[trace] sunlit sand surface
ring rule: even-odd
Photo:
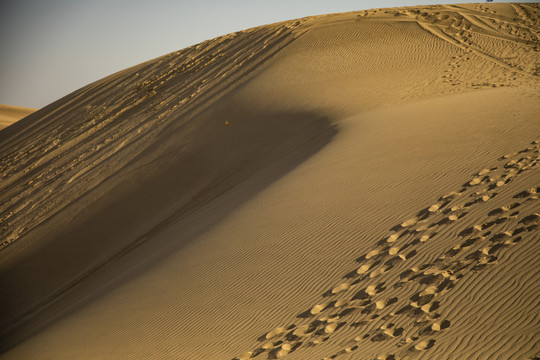
[[[121,71],[78,90],[0,131],[0,287],[0,322],[2,359],[387,359],[532,359],[540,357],[539,195],[540,189],[540,48],[539,5],[533,3],[417,7],[373,10],[305,18],[264,26],[220,37]]]

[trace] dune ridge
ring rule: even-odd
[[[4,234],[10,238],[0,253],[0,282],[10,293],[1,299],[2,358],[122,358],[245,359],[249,358],[430,359],[521,359],[538,357],[538,206],[539,106],[538,4],[479,4],[385,9],[319,16],[256,28],[220,38],[153,60],[91,84],[0,132],[3,171],[2,188]]]
[[[14,324],[23,321],[73,285],[82,275],[108,261],[116,253],[175,212],[186,213],[223,191],[237,181],[226,180],[228,176],[243,176],[253,170],[241,162],[254,162],[256,157],[241,148],[244,157],[233,157],[233,151],[221,158],[223,171],[206,174],[207,178],[189,179],[189,175],[207,170],[211,164],[195,165],[193,156],[210,157],[214,150],[204,150],[204,143],[217,143],[227,147],[237,134],[222,137],[226,122],[214,119],[192,126],[192,120],[232,87],[236,86],[260,63],[294,39],[291,31],[302,22],[295,20],[266,28],[252,29],[218,38],[131,68],[89,85],[48,106],[4,131],[0,135],[2,183],[0,213],[3,248],[30,232],[26,244],[12,249],[2,257],[2,282],[8,287],[24,287],[33,294],[25,299],[32,303],[33,310],[18,299],[3,299],[3,320]],[[58,259],[57,248],[63,248],[66,255],[62,266],[51,270],[47,282],[34,278],[33,272]],[[160,187],[178,188],[178,198],[159,191]],[[80,232],[88,232],[87,219],[93,217],[92,233],[81,237]],[[124,212],[124,225],[108,215]],[[134,229],[135,220],[131,216],[144,222],[143,229]],[[308,120],[309,114],[297,114],[305,119],[303,126]],[[245,173],[233,171],[240,166],[245,168]],[[98,210],[100,214],[92,213],[92,203]],[[248,126],[247,133],[260,131]],[[83,266],[76,257],[85,257]],[[276,124],[271,123],[267,131],[272,131]],[[163,175],[163,165],[170,173]],[[171,170],[177,173],[169,180]],[[175,170],[174,162],[183,169]],[[277,155],[269,152],[262,157]],[[171,187],[170,180],[179,182]],[[100,241],[94,241],[99,236],[105,237]],[[196,143],[191,139],[205,139]],[[35,245],[28,250],[27,244]],[[102,214],[106,207],[112,208]]]
[[[28,206],[21,201],[17,192],[22,192],[26,201],[32,196],[11,184],[25,182],[35,189],[36,181],[63,182],[56,178],[69,172],[68,185],[90,171],[100,171],[99,165],[117,154],[122,148],[130,148],[129,159],[116,160],[118,168],[139,154],[138,143],[147,142],[163,130],[162,126],[183,126],[171,120],[177,117],[185,121],[194,108],[201,112],[201,104],[209,105],[219,97],[219,93],[239,80],[275,51],[274,47],[287,45],[286,39],[291,36],[291,29],[298,25],[298,21],[279,25],[269,31],[253,29],[239,33],[231,34],[155,60],[116,74],[88,86],[44,109],[20,126],[26,129],[23,139],[15,138],[8,132],[2,133],[2,165],[4,197],[12,200],[4,205],[2,211],[4,222]],[[35,224],[10,224],[10,229],[2,229],[3,246],[7,245],[35,226]],[[40,209],[46,205],[42,202],[19,219],[24,222],[31,219],[38,224],[44,221],[44,213],[51,217],[51,207]],[[69,124],[67,129],[64,123],[49,121],[56,116],[80,122]],[[110,98],[111,89],[124,88],[116,97]],[[215,66],[214,62],[223,57],[227,58],[227,62]],[[60,193],[56,196],[62,199],[78,196]],[[47,167],[58,171],[54,174],[43,172]],[[58,165],[52,162],[60,157],[64,163]],[[233,41],[237,36],[246,38],[239,41]],[[83,169],[77,169],[78,162],[83,164]],[[139,122],[133,121],[136,111]],[[68,190],[52,189],[55,193]],[[32,178],[39,171],[40,178]]]

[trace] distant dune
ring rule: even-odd
[[[509,3],[396,8],[317,16],[268,25],[216,38],[113,74],[64,97],[0,131],[0,288],[0,350],[2,359],[386,359],[538,359],[540,355],[540,226],[540,8],[538,3]]]
[[[36,109],[22,107],[16,106],[4,105],[0,104],[0,129],[4,128],[19,120],[32,113],[36,111]]]

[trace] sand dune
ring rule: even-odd
[[[313,17],[264,26],[221,37],[147,62],[88,85],[0,131],[0,216],[3,245],[0,256],[0,282],[7,295],[0,297],[0,344],[5,359],[109,358],[252,359],[532,359],[540,356],[539,282],[540,103],[539,4],[492,4],[384,9]]]
[[[0,129],[4,128],[19,120],[32,113],[36,111],[36,109],[21,107],[17,106],[3,105],[0,104]]]

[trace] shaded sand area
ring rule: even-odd
[[[314,17],[264,26],[221,37],[125,70],[72,93],[0,132],[2,250],[0,256],[1,359],[322,359],[528,359],[540,356],[540,251],[538,226],[540,218],[540,81],[539,4],[496,4],[385,9]]]
[[[36,111],[36,109],[21,107],[17,106],[5,105],[0,104],[0,130],[23,118],[32,113]]]

